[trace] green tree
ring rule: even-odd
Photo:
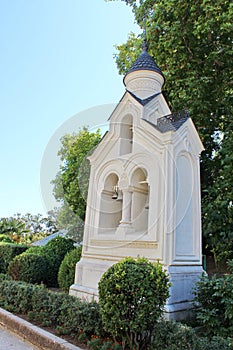
[[[83,230],[83,223],[85,218],[86,202],[88,188],[90,168],[89,162],[86,158],[99,142],[101,138],[100,130],[93,132],[89,132],[87,128],[83,127],[78,133],[70,135],[65,135],[61,140],[62,146],[58,154],[62,162],[59,173],[57,174],[56,178],[53,182],[54,186],[54,194],[56,199],[61,202],[61,209],[58,210],[57,217],[61,225],[71,231],[73,238],[76,230],[76,235],[78,234],[77,229],[81,231]],[[81,237],[76,238],[76,240],[81,240]]]
[[[26,223],[23,220],[16,218],[13,217],[5,218],[4,217],[0,219],[0,234],[3,234],[9,236],[9,238],[16,242],[18,244],[29,231],[26,227]]]
[[[232,201],[231,183],[232,179],[227,176],[230,170],[227,165],[232,164],[232,131],[233,89],[232,63],[233,3],[229,0],[201,0],[193,1],[183,0],[179,1],[171,0],[122,0],[132,8],[136,21],[141,28],[146,27],[146,34],[149,45],[149,52],[164,73],[166,80],[164,93],[173,110],[176,111],[184,108],[188,108],[197,128],[205,148],[201,158],[201,174],[203,206],[203,222],[204,244],[209,244],[213,250],[213,244],[221,238],[227,239],[228,249],[232,242]],[[141,34],[137,37],[131,33],[127,42],[121,45],[117,45],[118,52],[116,60],[120,73],[125,73],[139,54],[142,41]],[[212,208],[205,207],[212,201]],[[210,227],[214,227],[212,233]]]
[[[216,263],[218,268],[223,267],[220,265],[225,264],[227,259],[233,259],[233,157],[232,153],[233,147],[233,122],[231,122],[232,127],[225,131],[220,150],[216,156],[219,162],[220,166],[218,177],[215,178],[213,182],[213,186],[208,189],[208,193],[203,199],[203,223],[205,236],[208,238],[208,242],[211,247],[214,254]]]
[[[55,232],[59,229],[59,227],[54,216],[53,216],[51,211],[46,218],[40,214],[35,215],[28,213],[24,215],[17,213],[12,217],[4,218],[0,218],[0,234],[6,234],[9,238],[17,243],[31,243],[39,239]]]

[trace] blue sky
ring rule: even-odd
[[[63,133],[75,131],[82,125],[89,125],[93,127],[104,122],[113,107],[113,103],[118,102],[124,92],[122,78],[118,73],[113,55],[116,51],[113,45],[125,42],[130,31],[139,32],[139,28],[135,24],[130,8],[120,1],[108,2],[101,0],[84,1],[78,0],[0,0],[0,98],[1,134],[0,141],[1,157],[0,180],[0,217],[11,216],[16,213],[44,213],[53,206],[53,202],[48,184],[57,171],[56,156],[59,140]]]

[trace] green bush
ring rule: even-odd
[[[54,238],[50,241],[44,246],[33,246],[28,249],[24,254],[29,255],[33,254],[38,256],[42,256],[47,262],[46,275],[42,277],[45,284],[50,287],[58,287],[58,273],[60,265],[63,260],[65,255],[70,251],[74,249],[74,242],[70,239],[58,236],[58,237]]]
[[[61,263],[65,256],[70,250],[74,249],[74,242],[70,239],[65,238],[58,236],[50,241],[43,247],[43,251],[42,254],[46,257],[48,262],[47,271],[47,277],[46,284],[49,286],[53,287],[57,287],[58,285],[58,280],[57,280],[59,268]]]
[[[161,320],[156,323],[154,330],[153,341],[151,345],[150,350],[210,350],[232,350],[232,344],[231,339],[224,339],[219,337],[207,338],[198,337],[194,329],[178,322]]]
[[[7,273],[9,264],[14,258],[16,256],[21,254],[26,251],[29,247],[25,245],[15,244],[9,243],[5,243],[1,242],[0,245],[0,273]]]
[[[169,295],[169,283],[167,275],[163,270],[162,265],[158,263],[154,264],[150,263],[146,258],[139,258],[135,260],[132,258],[127,258],[113,265],[103,275],[99,283],[99,298],[100,310],[104,327],[107,330],[114,336],[122,337],[123,341],[127,341],[131,349],[138,348],[145,349],[150,342],[153,334],[153,330],[155,325],[162,313],[164,306]]]
[[[9,243],[14,243],[14,242],[8,235],[4,234],[0,234],[0,242]]]
[[[31,254],[22,254],[17,256],[11,261],[9,265],[8,270],[9,275],[11,275],[14,280],[18,280],[30,283],[37,283],[39,284],[45,281],[46,277],[47,267],[47,261],[45,257],[39,255]]]
[[[212,278],[208,278],[208,276],[203,275],[201,279],[197,284],[197,287],[195,291],[195,302],[196,304],[195,313],[197,324],[204,328],[203,329],[204,334],[211,336],[228,336],[229,334],[233,334],[233,276],[231,272],[230,274],[217,277],[215,274]]]
[[[80,260],[82,251],[82,247],[80,246],[75,249],[68,252],[65,256],[60,266],[58,274],[58,279],[59,287],[63,290],[67,292],[69,291],[69,287],[74,283],[75,271],[76,263]]]

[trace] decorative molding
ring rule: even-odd
[[[148,194],[148,187],[146,189],[142,187],[143,188],[141,188],[134,186],[129,186],[129,191],[134,192],[145,194]],[[147,184],[148,185],[149,187],[149,184]]]
[[[157,81],[156,80],[148,79],[136,79],[129,82],[127,88],[134,91],[140,89],[147,89],[155,91],[158,89],[158,85],[159,85]]]
[[[105,240],[95,239],[91,239],[90,241],[90,245],[93,247],[111,248],[120,247],[127,248],[140,249],[157,248],[158,246],[158,242],[154,241],[147,241],[119,240]]]

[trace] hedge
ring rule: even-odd
[[[14,313],[27,315],[30,321],[35,322],[39,325],[51,327],[61,335],[68,335],[80,340],[80,343],[84,343],[88,345],[88,349],[93,350],[97,349],[102,350],[123,350],[121,344],[111,338],[108,333],[103,330],[100,314],[99,305],[95,302],[87,303],[75,297],[62,293],[55,293],[41,286],[14,281],[9,280],[9,276],[0,275],[0,307]],[[207,338],[198,336],[192,328],[181,324],[169,321],[164,321],[160,319],[155,325],[154,329],[152,346],[147,348],[149,350],[217,350],[233,350],[231,339],[224,339],[219,337]]]
[[[77,336],[84,333],[87,337],[91,337],[93,335],[100,336],[104,336],[105,334],[102,327],[101,319],[99,313],[99,307],[96,302],[88,303],[77,298],[63,293],[55,293],[47,289],[42,285],[37,285],[16,281],[7,280],[0,277],[0,307],[14,313],[23,314],[27,315],[31,321],[35,321],[42,326],[47,326],[55,328],[60,334],[74,334]]]

